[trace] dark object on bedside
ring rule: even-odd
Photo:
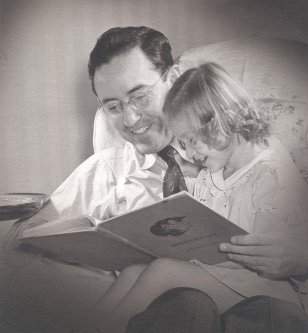
[[[46,194],[38,193],[10,193],[6,194],[0,195],[0,221],[7,220],[24,218],[29,217],[33,215],[39,211],[48,200],[50,198]]]

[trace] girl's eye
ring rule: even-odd
[[[182,149],[185,150],[186,150],[186,146],[184,142],[180,140],[179,139],[179,143]]]
[[[196,140],[192,138],[189,140],[190,145],[195,146],[196,144]]]

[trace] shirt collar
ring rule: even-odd
[[[157,158],[157,154],[145,154],[138,151],[135,146],[133,146],[136,152],[136,156],[140,167],[142,170],[146,170],[151,168],[155,163]]]

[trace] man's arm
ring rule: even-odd
[[[252,234],[232,237],[229,243],[224,243],[219,246],[220,251],[227,253],[229,259],[245,266],[255,271],[261,276],[273,279],[279,279],[294,276],[302,276],[303,279],[308,273],[308,226],[303,226],[281,232],[272,232],[261,234]]]

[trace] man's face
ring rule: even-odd
[[[104,64],[96,70],[94,78],[94,84],[99,99],[105,105],[113,105],[124,101],[123,111],[118,113],[106,112],[112,124],[120,133],[123,138],[135,145],[138,150],[144,153],[155,153],[161,150],[170,142],[172,137],[171,133],[164,123],[162,109],[166,93],[170,88],[171,84],[168,77],[164,80],[160,79],[161,75],[147,58],[141,49],[137,47],[125,53],[115,57],[108,64]],[[138,96],[138,94],[148,91],[155,84],[148,96],[148,103],[146,107],[139,109],[134,108],[131,104],[126,103],[130,97]]]

